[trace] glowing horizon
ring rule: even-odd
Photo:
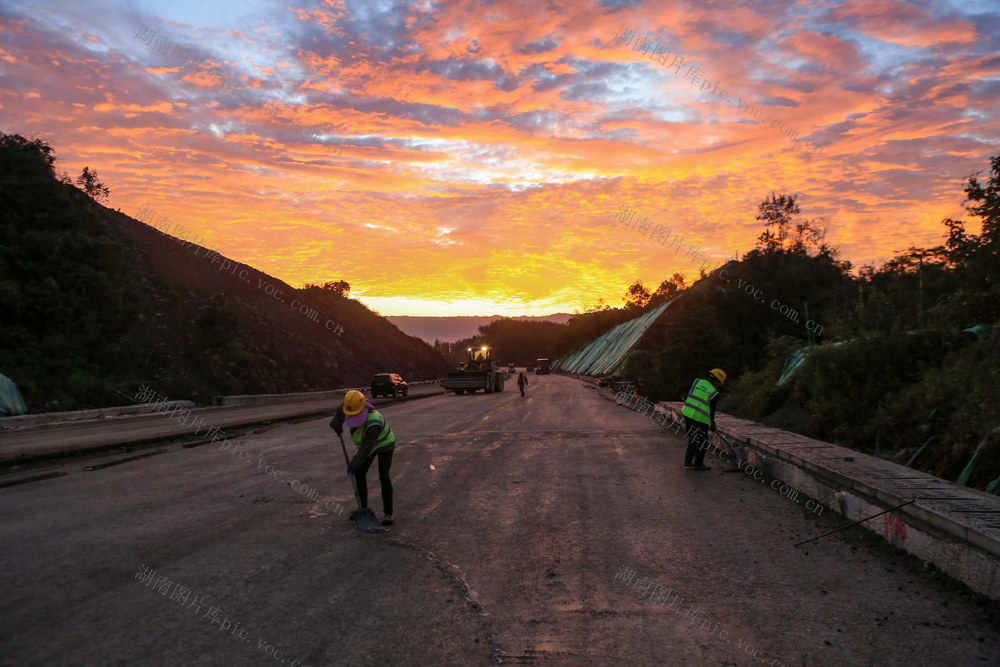
[[[424,300],[414,303],[409,299],[393,297],[367,297],[351,293],[351,297],[360,301],[373,310],[385,316],[430,316],[453,317],[465,316],[480,317],[491,317],[546,316],[561,313],[570,313],[574,311],[560,311],[551,307],[543,307],[526,305],[520,308],[513,309],[509,306],[482,300],[458,300],[454,301],[434,300]]]

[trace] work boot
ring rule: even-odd
[[[391,514],[385,514],[382,523],[384,525],[392,525],[394,522],[393,518]]]
[[[683,464],[685,468],[690,468],[694,467],[694,464],[689,462],[686,462]]]
[[[711,467],[706,465],[697,465],[692,467],[692,469],[698,471],[706,471],[711,470]]]

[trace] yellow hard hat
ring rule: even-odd
[[[344,404],[344,411],[345,415],[350,416],[360,413],[365,406],[366,402],[366,398],[362,392],[357,390],[351,390],[345,395]]]
[[[717,368],[711,370],[710,373],[716,377],[719,381],[720,385],[725,383],[727,375],[722,369]]]

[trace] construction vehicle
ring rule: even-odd
[[[540,358],[536,360],[535,373],[538,374],[550,374],[550,362],[548,358]]]
[[[479,348],[467,348],[468,359],[462,370],[449,373],[447,378],[441,381],[441,387],[447,391],[453,391],[458,395],[466,393],[473,393],[479,389],[483,389],[487,393],[503,391],[506,374],[499,370],[491,358],[491,350],[489,346],[483,346]]]

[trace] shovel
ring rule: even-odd
[[[742,449],[729,440],[722,434],[716,431],[716,434],[726,443],[737,460],[737,468],[741,469],[746,460],[746,456]]]
[[[367,532],[375,531],[379,529],[379,522],[373,511],[369,508],[363,508],[358,493],[356,479],[354,475],[350,475],[354,494],[358,507],[358,513],[355,517],[354,521],[360,531]],[[350,467],[350,460],[348,456],[342,435],[338,434],[344,455],[346,464]]]

